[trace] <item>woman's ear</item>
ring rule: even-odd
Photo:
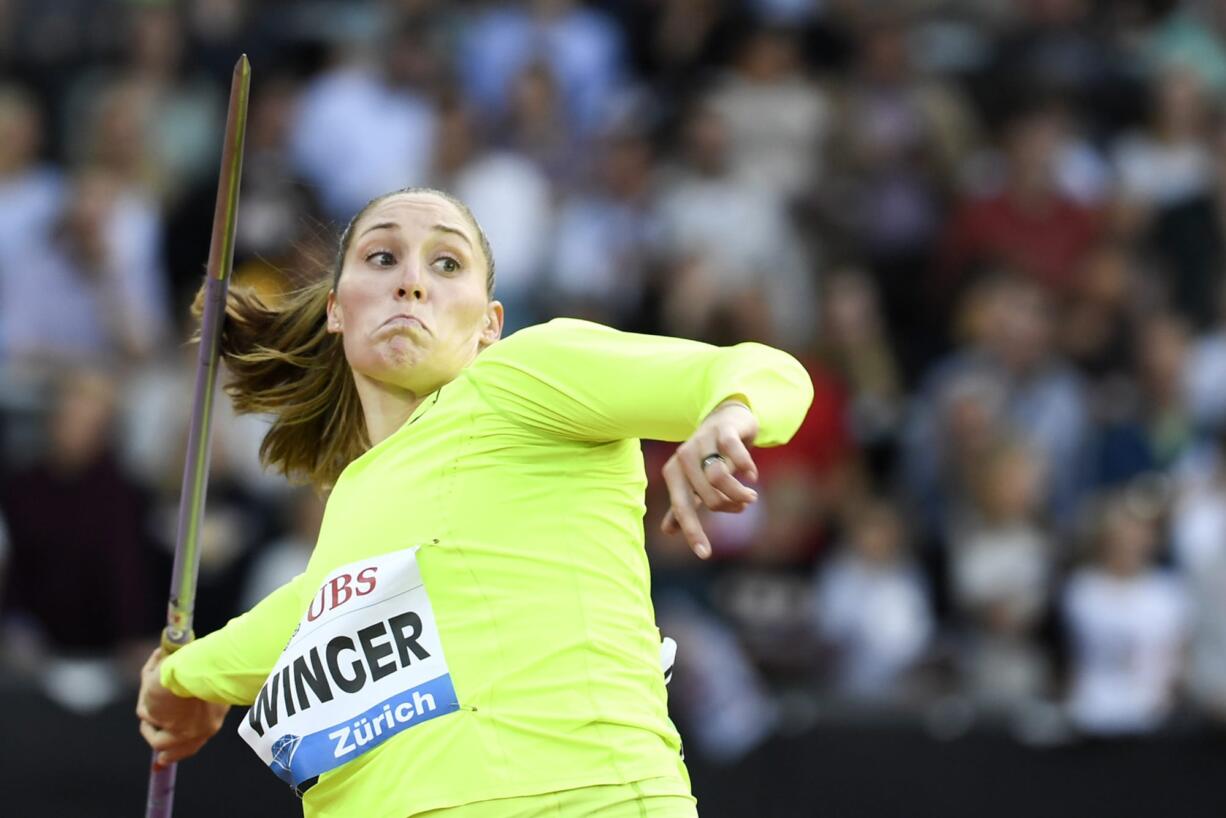
[[[480,334],[479,347],[484,348],[499,340],[504,325],[504,311],[503,306],[499,301],[491,300],[486,309]]]
[[[331,334],[341,333],[343,330],[343,313],[341,307],[337,304],[334,289],[328,293],[326,312],[327,317],[326,322],[326,331]]]

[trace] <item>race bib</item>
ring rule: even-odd
[[[340,567],[325,578],[238,731],[276,775],[294,788],[363,754],[397,734],[428,720],[460,709],[439,640],[435,619],[417,562],[417,546]]]

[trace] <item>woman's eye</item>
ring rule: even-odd
[[[387,251],[375,251],[370,253],[365,257],[367,262],[374,262],[376,265],[385,267],[390,266],[394,266],[396,262],[395,256],[391,253]]]
[[[445,256],[439,258],[435,263],[436,268],[445,273],[453,273],[459,271],[460,265],[456,259]]]

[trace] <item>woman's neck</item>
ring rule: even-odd
[[[357,374],[355,381],[366,424],[367,433],[372,447],[388,437],[403,425],[429,394],[419,395],[413,391],[371,379]]]

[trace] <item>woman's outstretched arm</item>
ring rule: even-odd
[[[230,705],[251,703],[272,669],[303,613],[305,603],[301,574],[265,598],[251,610],[231,620],[223,628],[194,641],[168,656],[159,648],[150,656],[143,671],[137,709],[142,735],[159,754],[160,763],[176,762],[193,754],[218,730]]]

